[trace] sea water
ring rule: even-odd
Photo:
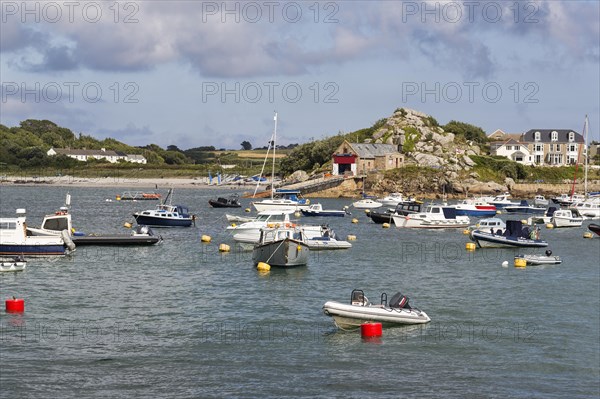
[[[562,265],[513,267],[513,256],[519,252],[536,253],[542,250],[481,249],[465,252],[466,237],[461,229],[437,231],[388,228],[373,224],[363,211],[352,209],[352,218],[301,218],[301,223],[327,223],[343,238],[355,234],[352,250],[311,252],[308,266],[261,274],[252,266],[251,253],[238,250],[227,231],[225,213],[243,214],[250,201],[242,199],[242,209],[212,209],[207,199],[234,192],[227,190],[177,189],[173,202],[187,205],[198,217],[195,228],[153,229],[165,242],[151,247],[79,247],[72,256],[30,260],[25,272],[0,274],[0,298],[7,299],[13,296],[25,298],[25,314],[0,314],[0,398],[51,397],[70,398],[103,397],[328,397],[587,398],[599,396],[599,368],[600,238],[582,239],[585,228],[541,230],[554,254],[562,257]],[[86,233],[124,232],[123,222],[133,222],[133,212],[155,207],[154,201],[122,202],[113,201],[122,188],[33,187],[4,186],[0,189],[1,217],[13,217],[16,208],[26,207],[28,225],[39,225],[44,215],[61,207],[68,191],[72,197],[71,211],[75,228]],[[380,341],[363,341],[358,332],[340,332],[321,310],[326,300],[348,301],[354,288],[363,290],[371,302],[378,303],[382,292],[390,296],[398,291],[410,297],[410,304],[426,311],[433,321],[427,325],[385,328]],[[321,200],[325,209],[342,209],[351,200]],[[232,252],[219,253],[218,244],[231,244]],[[200,243],[203,233],[212,236],[211,244]]]

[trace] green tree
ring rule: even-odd
[[[251,150],[252,148],[252,144],[248,141],[242,141],[241,145],[243,150]]]
[[[457,136],[462,137],[466,140],[473,141],[482,144],[487,144],[488,139],[485,133],[482,128],[466,123],[456,121],[452,120],[447,124],[443,127],[444,131],[453,133]]]

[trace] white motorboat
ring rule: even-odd
[[[241,242],[258,242],[260,235],[260,231],[262,228],[273,227],[294,227],[295,225],[290,218],[290,212],[274,211],[264,211],[259,213],[253,221],[248,222],[235,226],[229,226],[225,229],[234,235],[234,240]]]
[[[519,202],[510,201],[509,198],[511,195],[508,193],[503,193],[505,194],[498,195],[489,201],[487,202],[490,204],[496,206],[497,210],[503,208],[507,206],[516,206],[520,204]]]
[[[375,201],[374,200],[369,198],[366,198],[361,200],[357,201],[352,204],[356,209],[371,209],[378,208],[382,206],[382,203]]]
[[[414,198],[410,197],[410,198],[405,197],[400,193],[390,193],[389,195],[383,198],[378,200],[377,202],[380,202],[383,206],[390,207],[395,207],[399,205],[400,203],[409,202],[413,202]]]
[[[0,272],[10,272],[23,271],[26,267],[27,262],[23,256],[17,256],[11,259],[5,258],[7,259],[0,259]]]
[[[352,290],[350,305],[334,301],[327,301],[323,306],[323,310],[324,314],[333,318],[335,324],[340,328],[346,330],[359,328],[363,323],[372,322],[380,322],[387,325],[399,325],[422,324],[432,321],[425,312],[413,307],[409,306],[409,298],[403,295],[399,292],[392,296],[388,305],[387,294],[382,293],[381,296],[380,304],[373,304],[367,299],[362,290]]]
[[[583,223],[584,217],[580,215],[577,209],[561,209],[555,211],[552,217],[552,223],[555,227],[559,228],[564,227],[580,227]]]
[[[497,233],[499,229],[502,233],[506,228],[506,223],[502,219],[495,217],[491,218],[485,218],[478,221],[476,225],[469,226],[469,230],[473,231],[474,230],[489,231],[495,233]]]
[[[542,195],[536,195],[534,198],[533,204],[538,207],[548,207],[549,203],[549,200],[547,199]]]
[[[585,199],[584,195],[578,194],[561,194],[560,196],[552,198],[551,200],[555,203],[556,203],[562,206],[569,206],[575,203],[584,201]]]
[[[309,249],[308,245],[304,243],[304,238],[300,230],[292,228],[263,228],[261,232],[259,243],[254,246],[252,258],[255,265],[262,262],[272,266],[286,267],[301,266],[306,265],[308,261]]]
[[[301,209],[301,211],[304,216],[324,216],[343,217],[349,213],[345,210],[324,210],[319,202],[314,204],[310,205],[308,209]]]
[[[600,197],[592,197],[584,201],[578,202],[569,207],[576,209],[580,214],[586,218],[595,219],[600,218]]]
[[[552,217],[557,208],[553,206],[550,206],[543,215],[536,215],[532,216],[527,219],[527,223],[530,225],[537,224],[547,224],[552,222]]]
[[[518,255],[513,258],[518,259],[524,259],[527,265],[536,265],[557,264],[563,263],[559,256],[551,256],[552,252],[550,250],[546,250],[546,255],[526,254]]]
[[[189,213],[189,211],[187,207],[183,205],[175,205],[171,204],[173,189],[170,189],[163,203],[157,205],[155,209],[140,211],[134,213],[133,216],[138,224],[155,227],[189,227],[195,224],[196,216]]]
[[[19,256],[19,255],[34,256],[41,256],[64,255],[75,249],[75,245],[72,241],[68,232],[64,230],[58,235],[33,236],[27,229],[26,224],[26,213],[25,209],[17,209],[17,218],[0,218],[0,255]]]
[[[468,216],[457,216],[456,211],[453,207],[437,205],[430,205],[426,207],[425,211],[413,214],[403,215],[393,215],[393,219],[397,228],[428,228],[432,229],[449,228],[464,228],[469,226],[470,220]]]

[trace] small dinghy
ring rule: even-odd
[[[536,265],[557,264],[561,264],[562,262],[559,256],[552,256],[552,251],[548,249],[544,255],[529,254],[519,255],[515,256],[515,259],[524,259],[527,265]]]
[[[323,310],[324,314],[333,318],[336,325],[341,329],[347,330],[359,328],[363,323],[370,322],[380,322],[387,325],[398,325],[421,324],[427,323],[431,320],[426,313],[409,305],[409,298],[403,295],[399,292],[393,295],[388,304],[387,293],[381,293],[380,304],[372,304],[367,298],[362,290],[356,289],[352,291],[350,304],[345,304],[334,301],[328,301],[323,306]]]
[[[26,267],[26,261],[22,255],[21,256],[17,256],[11,259],[5,258],[7,259],[0,259],[0,272],[10,272],[23,271]]]
[[[240,208],[241,206],[240,202],[239,201],[239,197],[236,193],[227,198],[222,197],[218,197],[215,201],[215,199],[211,199],[208,201],[211,206],[215,208]]]

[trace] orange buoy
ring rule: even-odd
[[[380,323],[364,323],[362,324],[361,325],[361,337],[364,338],[368,338],[381,337],[382,335],[382,324]]]
[[[14,297],[5,301],[5,309],[7,313],[23,313],[25,305],[24,304],[24,299],[20,298],[16,298]]]

